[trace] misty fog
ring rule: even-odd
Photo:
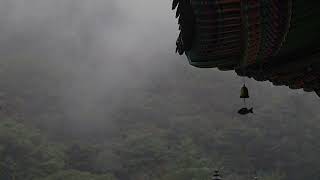
[[[87,1],[83,0],[1,0],[0,5],[0,27],[1,58],[8,60],[3,62],[12,69],[16,66],[24,71],[17,72],[8,78],[16,85],[31,86],[36,89],[42,86],[41,82],[28,85],[33,72],[37,76],[48,78],[46,83],[53,83],[51,91],[55,92],[58,100],[69,121],[76,124],[83,123],[87,125],[100,122],[112,121],[111,114],[124,105],[147,102],[147,97],[140,97],[149,88],[165,88],[163,100],[169,101],[176,98],[182,102],[188,103],[189,96],[201,96],[199,90],[207,88],[206,95],[197,102],[198,109],[207,108],[207,104],[213,107],[209,110],[219,113],[221,109],[232,114],[239,103],[238,93],[242,80],[233,72],[220,72],[214,69],[199,69],[189,66],[185,57],[180,57],[174,53],[177,28],[174,12],[170,11],[171,1],[143,0],[132,1],[100,0]],[[273,87],[269,82],[261,83],[249,81],[254,105],[258,107],[257,111],[263,111],[263,105],[273,103],[269,97],[277,97],[281,104],[289,104],[286,100],[303,102],[303,107],[311,111],[316,111],[315,107],[319,104],[316,95],[303,93],[302,91],[292,91],[285,87]],[[187,114],[190,109],[189,105],[179,108],[177,103],[171,103],[169,109],[178,109],[180,114]],[[156,111],[165,111],[159,102],[154,101],[151,107]],[[191,89],[182,87],[178,82],[192,80]],[[172,90],[183,92],[184,97],[170,96]],[[212,79],[209,83],[200,81],[208,76]],[[304,113],[298,111],[297,107],[292,107],[292,113]],[[103,102],[109,102],[107,107],[99,105]],[[216,81],[224,81],[215,87]],[[207,116],[209,112],[204,112],[203,116]],[[220,104],[216,109],[214,104]],[[256,117],[258,120],[259,112]],[[42,97],[33,97],[37,99]]]
[[[244,138],[261,130],[265,134],[253,137],[267,141],[258,141],[254,148],[249,150],[257,160],[254,164],[258,167],[265,167],[264,162],[270,162],[257,155],[265,146],[280,143],[278,152],[311,150],[315,155],[318,149],[300,148],[300,142],[313,142],[305,140],[305,136],[317,138],[309,134],[315,134],[320,126],[318,109],[320,102],[317,94],[304,92],[300,90],[291,90],[287,87],[277,87],[268,82],[258,82],[251,79],[246,79],[251,98],[247,103],[256,110],[252,116],[240,117],[236,112],[242,104],[239,94],[244,79],[237,76],[234,71],[223,72],[216,69],[198,69],[189,65],[186,57],[175,54],[175,41],[178,34],[178,27],[175,12],[171,11],[171,0],[162,1],[158,0],[42,0],[0,0],[0,117],[9,117],[25,124],[30,124],[49,134],[51,138],[60,141],[74,138],[91,140],[101,138],[108,148],[115,144],[108,143],[112,133],[114,142],[130,147],[126,142],[139,131],[144,135],[162,139],[160,131],[168,131],[168,136],[177,141],[194,134],[203,141],[195,141],[199,147],[205,146],[205,155],[217,157],[209,153],[215,149],[209,144],[214,138],[224,138],[242,152],[242,142],[230,140],[228,133],[236,129],[245,134],[236,134],[235,137]],[[121,180],[140,179],[123,173],[122,169],[114,172],[107,169]],[[292,161],[278,161],[275,167],[280,169]],[[179,144],[170,139],[161,145],[170,147]],[[285,172],[297,173],[289,165]],[[244,161],[235,159],[231,162],[248,162],[245,158],[239,155]],[[222,131],[226,132],[227,136],[222,136]],[[147,148],[139,149],[144,152]],[[97,140],[99,145],[104,144]],[[275,158],[282,156],[269,156]],[[70,165],[71,169],[77,168]],[[184,154],[177,150],[178,154]],[[177,133],[172,135],[171,131]]]

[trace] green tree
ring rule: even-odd
[[[269,174],[264,175],[260,178],[263,180],[284,180],[286,179],[286,175],[278,171],[274,171]]]
[[[99,175],[93,174],[89,172],[83,172],[75,170],[68,170],[64,171],[60,171],[40,180],[117,180],[113,175],[109,174],[103,175]]]
[[[28,127],[20,123],[17,123],[11,120],[9,120],[0,122],[0,170],[0,179],[6,179],[23,180],[30,180],[36,177],[43,177],[64,168],[64,157],[63,148],[57,145],[48,143],[48,141],[42,136],[38,130]]]

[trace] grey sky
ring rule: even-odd
[[[46,73],[54,75],[64,80],[55,91],[59,91],[61,103],[70,119],[85,121],[93,117],[98,120],[103,121],[108,118],[108,114],[114,111],[121,105],[131,103],[141,103],[148,98],[141,95],[147,86],[155,87],[158,81],[160,87],[169,87],[175,91],[184,91],[183,97],[175,96],[175,100],[186,104],[185,108],[173,103],[167,110],[178,108],[180,112],[187,114],[192,107],[188,105],[190,97],[203,91],[191,89],[183,89],[179,82],[190,80],[194,87],[209,88],[204,92],[211,97],[196,102],[199,108],[207,108],[207,103],[211,104],[213,111],[224,111],[232,113],[239,103],[238,96],[238,89],[241,85],[241,79],[232,72],[220,72],[211,69],[203,70],[188,66],[185,57],[180,57],[174,53],[177,30],[176,20],[171,9],[171,0],[149,0],[21,0],[0,0],[0,55],[2,59],[16,59],[19,63],[8,65],[37,69],[46,67]],[[269,95],[281,104],[287,104],[286,100],[293,97],[301,101],[303,96],[308,98],[303,102],[305,107],[311,107],[319,104],[315,95],[272,86],[268,83],[260,83],[249,81],[253,91],[253,97],[259,99],[254,103],[262,112],[265,103],[271,103]],[[99,106],[100,101],[110,99],[110,106],[106,107]],[[155,101],[152,108],[162,110],[160,103]],[[166,99],[170,92],[164,92],[163,100],[173,100]],[[212,82],[200,80],[212,76]],[[23,78],[27,83],[29,78],[27,72]],[[231,105],[222,105],[226,101]],[[176,75],[174,69],[179,69]],[[216,80],[224,83],[217,84]],[[316,112],[315,108],[312,112]]]

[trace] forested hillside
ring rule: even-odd
[[[68,88],[70,72],[60,73],[52,73],[53,69],[31,61],[2,61],[2,68],[0,77],[1,87],[0,155],[1,161],[0,179],[33,180],[41,179],[50,180],[66,179],[129,180],[197,180],[210,179],[214,169],[220,169],[225,179],[239,180],[252,178],[256,172],[261,179],[270,180],[299,180],[303,179],[318,180],[320,161],[318,156],[320,149],[319,115],[317,113],[318,99],[315,95],[272,86],[267,83],[248,82],[252,92],[251,104],[257,109],[254,115],[242,118],[235,113],[240,104],[238,93],[241,82],[234,73],[224,73],[213,70],[198,70],[190,68],[178,60],[171,63],[172,66],[162,73],[157,73],[142,81],[138,79],[136,84],[129,84],[115,92],[99,96],[98,101],[91,102],[85,101],[81,94],[65,94]],[[74,100],[69,104],[64,104],[67,97]],[[143,76],[136,70],[136,76]],[[77,111],[72,108],[80,108],[77,115]]]
[[[220,170],[224,180],[250,180],[256,173],[261,180],[320,180],[320,116],[319,112],[320,102],[317,95],[299,90],[295,91],[285,87],[274,87],[268,82],[256,82],[252,80],[245,80],[250,92],[248,106],[254,107],[254,115],[240,116],[236,113],[243,104],[239,96],[239,91],[242,86],[242,79],[233,72],[222,72],[215,69],[197,69],[189,66],[187,60],[174,54],[177,31],[176,22],[171,7],[172,1],[146,0],[125,1],[113,0],[0,0],[0,176],[0,180],[209,180],[216,169]]]

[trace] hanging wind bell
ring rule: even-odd
[[[241,98],[245,100],[245,99],[249,98],[249,93],[248,89],[245,85],[245,83],[241,89],[241,91],[240,98]]]
[[[250,96],[249,95],[249,91],[247,87],[245,86],[245,82],[243,86],[241,89],[240,94],[240,98],[243,99],[243,103],[244,107],[239,110],[238,113],[242,115],[246,115],[252,113],[253,113],[253,108],[248,109],[246,105],[246,98],[247,100]]]

